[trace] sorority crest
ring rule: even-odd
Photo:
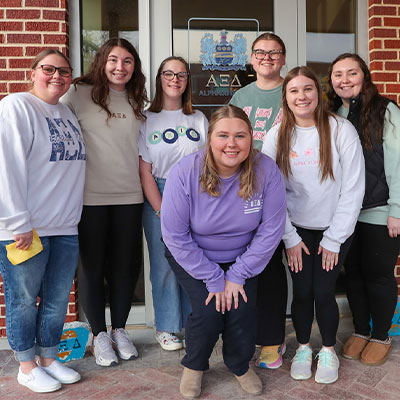
[[[228,43],[227,36],[228,32],[224,29],[220,33],[221,38],[220,42],[216,41],[211,33],[205,33],[201,40],[201,51],[200,60],[203,65],[202,70],[208,70],[212,71],[217,70],[222,71],[235,70],[233,71],[246,70],[247,54],[246,56],[247,43],[246,38],[240,33],[235,34],[234,39]]]

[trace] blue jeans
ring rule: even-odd
[[[150,263],[150,278],[152,285],[153,306],[155,313],[155,325],[157,330],[173,333],[179,332],[185,325],[187,317],[191,313],[191,308],[189,300],[186,294],[177,281],[173,272],[164,254],[164,245],[161,239],[161,227],[160,218],[155,213],[149,202],[145,199],[142,220],[149,251]],[[165,183],[165,179],[155,178],[159,190],[162,196]]]
[[[79,249],[77,235],[69,235],[67,236],[49,236],[40,238],[43,245],[43,251],[27,261],[15,266],[9,262],[5,246],[13,241],[0,241],[0,269],[3,279],[6,310],[6,321],[7,337],[10,345],[20,362],[33,360],[36,355],[47,358],[56,358],[69,298],[69,294],[77,265]],[[37,297],[40,297],[40,302],[37,308]]]

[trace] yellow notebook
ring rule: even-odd
[[[10,244],[6,246],[7,252],[7,257],[13,265],[17,265],[33,257],[42,251],[43,247],[39,237],[33,228],[33,239],[32,243],[27,250],[16,249],[16,242]]]

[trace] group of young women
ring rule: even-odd
[[[290,366],[293,379],[310,379],[313,352],[309,342],[315,310],[322,341],[315,378],[319,383],[332,383],[338,379],[339,361],[334,349],[339,318],[334,288],[341,264],[345,264],[348,300],[353,314],[355,332],[343,346],[343,356],[371,365],[383,364],[392,348],[388,334],[397,299],[397,286],[393,271],[400,244],[400,156],[400,112],[395,104],[379,94],[364,61],[357,54],[342,54],[332,63],[329,72],[328,108],[323,102],[321,84],[309,67],[294,67],[284,79],[280,76],[287,50],[281,38],[270,33],[259,36],[252,45],[251,62],[258,80],[236,92],[229,105],[217,109],[209,123],[202,113],[192,109],[189,66],[181,57],[169,57],[162,62],[156,76],[156,94],[146,112],[147,97],[141,63],[135,48],[125,39],[110,39],[99,49],[88,73],[72,82],[72,69],[65,55],[48,49],[37,56],[32,67],[32,89],[26,93],[12,94],[0,102],[0,266],[4,284],[8,340],[20,364],[18,382],[37,392],[48,392],[79,380],[81,375],[55,360],[78,255],[78,236],[81,261],[78,272],[80,301],[93,333],[92,349],[97,365],[108,366],[139,356],[125,329],[141,259],[141,228],[143,224],[148,245],[157,341],[165,351],[181,349],[184,343],[177,335],[185,327],[186,352],[180,390],[185,399],[200,396],[202,376],[216,341],[222,333],[224,361],[246,393],[259,394],[262,390],[261,380],[249,366],[256,344],[263,346],[255,365],[264,368],[280,368],[285,348],[287,285],[283,256],[287,259],[293,282],[292,318],[299,346]],[[37,231],[44,251],[16,266],[9,261],[6,246],[15,241],[17,249],[28,249]],[[108,333],[105,318],[105,280],[108,284],[112,328]]]

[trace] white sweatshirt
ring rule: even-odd
[[[293,143],[291,148],[290,163],[292,173],[285,181],[287,193],[287,200],[288,214],[285,231],[283,238],[286,248],[290,248],[301,242],[301,238],[293,225],[308,229],[325,230],[320,245],[331,252],[339,252],[341,244],[352,234],[361,209],[365,186],[365,167],[362,149],[357,132],[350,122],[340,117],[330,117],[332,153],[332,163],[334,179],[328,178],[322,182],[320,178],[319,157],[319,135],[315,126],[305,128],[296,126],[293,135]],[[280,124],[268,131],[261,151],[276,160],[277,140]]]
[[[80,219],[82,207],[85,172],[86,150],[78,123],[73,113],[64,104],[51,105],[28,93],[16,93],[8,96],[0,102],[0,240],[12,240],[14,234],[25,233],[35,228],[39,236],[72,235],[77,234],[77,225]]]

